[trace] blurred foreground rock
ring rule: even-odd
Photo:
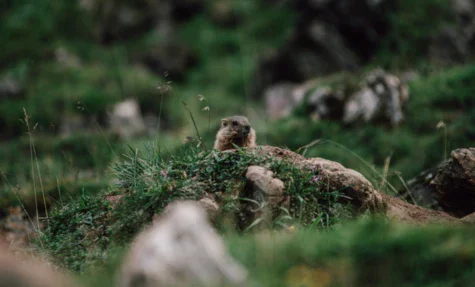
[[[398,125],[403,119],[403,107],[409,98],[409,92],[407,84],[401,82],[399,78],[380,69],[375,69],[367,74],[361,83],[355,84],[353,75],[345,74],[337,81],[333,83],[325,83],[321,81],[310,81],[301,85],[281,84],[273,86],[266,90],[265,97],[267,112],[271,120],[289,116],[294,109],[300,108],[314,120],[325,119],[337,120],[349,124],[361,121],[366,123],[376,121],[385,122],[392,126]]]
[[[37,234],[35,231],[36,226],[32,225],[38,221],[32,222],[28,221],[25,214],[20,207],[16,206],[16,207],[8,207],[8,213],[4,219],[0,218],[0,245],[3,244],[10,246],[11,249],[20,250],[24,250],[28,248],[32,238],[37,238]],[[42,224],[40,224],[40,228],[43,228]]]
[[[210,225],[205,212],[198,203],[188,202],[177,202],[168,206],[163,214],[150,228],[139,235],[134,241],[124,264],[120,278],[120,286],[126,287],[187,286],[244,286],[247,277],[246,271],[227,254],[223,241]]]
[[[37,259],[26,257],[18,257],[10,254],[6,248],[0,247],[0,287],[69,287],[80,286],[66,276],[48,267],[46,262],[41,261]]]

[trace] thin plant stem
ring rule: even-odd
[[[195,130],[197,134],[198,140],[201,146],[203,147],[204,151],[207,151],[206,145],[202,139],[201,134],[200,136],[199,130],[197,126],[196,122],[190,109],[186,103],[181,99],[180,100],[181,102],[184,107],[188,112],[191,119],[193,123]]]
[[[28,116],[25,108],[23,108],[25,119],[26,126],[27,126],[30,145],[30,159],[31,169],[32,183],[34,192],[34,196],[36,215],[37,224],[38,228],[40,228],[39,215],[36,185],[34,168],[33,157],[34,157],[33,150],[33,139],[31,135],[31,130],[29,124],[29,116]]]

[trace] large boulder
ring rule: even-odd
[[[462,217],[475,212],[475,148],[465,148],[452,151],[450,159],[441,165],[437,174],[430,184],[430,186],[439,205],[447,212],[457,217]]]
[[[346,124],[353,124],[359,122],[379,122],[386,123],[390,126],[396,126],[404,120],[403,109],[409,98],[409,92],[408,85],[396,76],[378,68],[371,71],[365,75],[362,81],[356,81],[358,77],[349,73],[345,73],[333,78],[307,81],[299,85],[287,83],[270,86],[265,93],[265,98],[267,113],[270,119],[277,119],[289,116],[293,111],[298,110],[306,114],[314,120],[327,119],[341,121]]]
[[[270,146],[261,146],[255,149],[257,152],[274,157],[279,160],[285,160],[290,161],[300,168],[311,169],[317,169],[321,178],[325,188],[329,191],[340,190],[345,194],[345,199],[353,206],[355,210],[362,212],[368,210],[378,212],[385,209],[385,205],[380,194],[367,179],[355,170],[345,168],[344,166],[336,162],[320,158],[306,158],[298,154],[288,150]]]
[[[361,213],[367,211],[377,214],[382,214],[390,219],[413,224],[444,223],[454,223],[459,224],[463,222],[445,212],[432,210],[411,204],[398,198],[394,198],[381,193],[375,189],[373,185],[366,178],[356,171],[347,168],[336,162],[320,158],[306,158],[292,151],[270,146],[262,146],[255,148],[257,152],[271,156],[279,160],[284,160],[289,161],[301,168],[317,167],[325,185],[329,191],[335,190],[339,190],[343,192],[345,196],[343,199],[352,206],[354,210]]]
[[[351,95],[345,104],[344,109],[343,122],[348,124],[360,120],[367,122],[381,119],[393,126],[398,125],[403,119],[403,106],[407,101],[409,97],[408,87],[395,76],[380,69],[372,70],[365,78],[365,81],[360,90]]]
[[[166,286],[244,286],[247,277],[246,270],[237,263],[226,252],[224,242],[212,228],[206,216],[206,212],[197,204],[193,202],[177,202],[168,206],[164,212],[154,223],[151,227],[140,234],[134,241],[124,263],[120,276],[119,286],[126,287],[141,286],[145,287]]]

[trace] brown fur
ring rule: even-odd
[[[251,127],[247,118],[242,116],[233,116],[221,120],[221,127],[216,136],[216,139],[214,144],[214,148],[221,151],[227,150],[236,148],[233,145],[233,144],[240,147],[245,147],[250,148],[255,147],[256,143],[256,135],[254,129]]]

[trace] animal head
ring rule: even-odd
[[[249,135],[252,129],[247,118],[243,116],[234,116],[226,118],[225,118],[221,120],[221,129],[225,129],[229,130],[234,137],[245,137]]]

